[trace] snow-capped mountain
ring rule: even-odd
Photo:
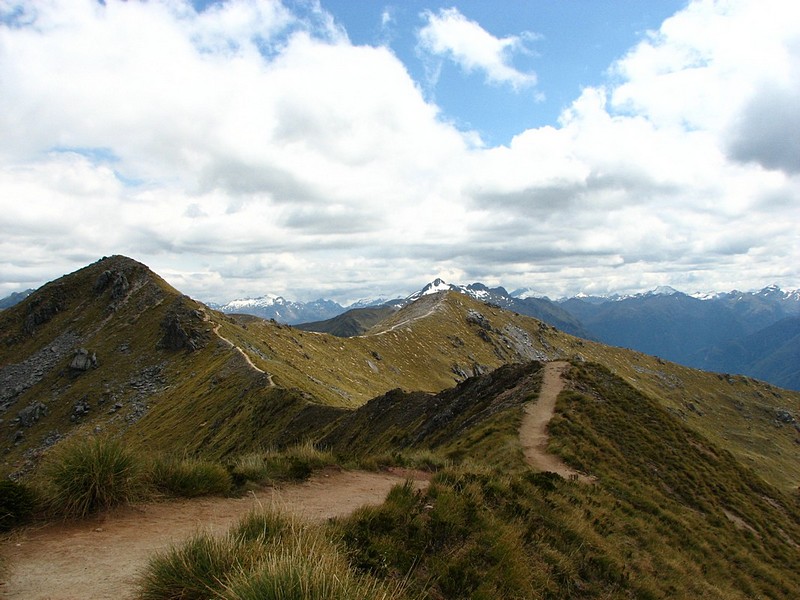
[[[568,333],[587,338],[592,337],[574,317],[553,302],[546,298],[535,297],[517,298],[508,293],[506,289],[500,286],[491,288],[481,283],[474,283],[466,285],[449,284],[439,277],[405,299],[407,303],[412,302],[425,295],[447,291],[451,291],[467,295],[477,300],[541,320]]]
[[[225,313],[236,313],[252,315],[267,319],[273,319],[278,322],[288,324],[295,324],[328,319],[338,315],[345,311],[344,307],[331,300],[320,299],[307,303],[289,300],[273,294],[268,294],[255,298],[236,299],[222,305],[216,304],[209,304],[210,307]]]

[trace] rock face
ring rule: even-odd
[[[113,300],[118,300],[123,299],[130,288],[130,284],[125,274],[118,271],[106,270],[95,280],[94,289],[95,293],[101,293],[110,287],[111,289],[111,296]]]
[[[190,337],[181,324],[177,316],[173,314],[167,317],[162,324],[164,334],[159,345],[169,350],[179,350],[185,348],[192,350]]]
[[[51,284],[51,286],[46,286],[42,291],[43,293],[29,303],[24,321],[23,328],[24,333],[30,335],[34,333],[38,326],[48,322],[57,314],[66,308],[66,295],[61,285]]]
[[[75,352],[75,354],[70,364],[70,368],[77,371],[86,371],[93,367],[97,367],[97,358],[95,353],[90,354],[88,350],[81,348]]]

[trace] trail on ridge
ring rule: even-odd
[[[0,582],[0,598],[11,600],[105,600],[127,600],[135,598],[135,580],[153,553],[180,542],[199,530],[221,534],[253,508],[272,506],[311,521],[323,521],[334,516],[346,516],[365,504],[381,504],[393,485],[404,482],[408,474],[404,472],[380,473],[349,471],[326,471],[315,475],[304,483],[287,485],[280,488],[265,488],[242,498],[207,498],[125,506],[86,520],[50,523],[41,527],[24,529],[0,539],[0,555],[6,564],[5,576]],[[419,480],[414,483],[419,489],[428,482]]]
[[[552,454],[547,451],[548,438],[547,427],[553,416],[557,397],[564,387],[562,375],[570,365],[564,361],[553,361],[545,364],[542,384],[538,399],[525,405],[522,422],[520,428],[520,440],[526,460],[531,466],[539,470],[555,472],[567,479],[577,477],[579,481],[588,482],[594,479],[578,472],[566,465],[561,458]]]

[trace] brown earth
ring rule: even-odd
[[[6,564],[5,576],[0,583],[0,598],[26,600],[135,599],[135,580],[153,553],[180,542],[198,531],[222,533],[253,508],[274,506],[308,520],[323,521],[332,517],[348,515],[363,505],[382,503],[391,487],[412,477],[419,488],[426,486],[425,474],[399,471],[381,473],[346,471],[328,471],[316,474],[304,483],[261,489],[241,498],[206,498],[124,506],[86,520],[53,523],[18,531],[0,541],[0,556]]]
[[[564,361],[554,361],[546,363],[539,398],[534,402],[530,402],[525,405],[523,419],[520,428],[520,440],[526,460],[533,467],[541,471],[549,471],[557,473],[567,479],[577,479],[584,482],[594,481],[591,477],[576,471],[565,464],[560,457],[547,452],[548,438],[547,427],[553,416],[557,397],[564,387],[562,375],[570,364]]]

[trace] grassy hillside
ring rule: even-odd
[[[44,449],[77,432],[118,432],[133,444],[160,451],[219,456],[313,438],[339,416],[393,390],[436,393],[505,364],[557,358],[588,360],[602,364],[695,430],[782,489],[795,488],[800,480],[800,446],[796,418],[800,413],[800,395],[745,378],[703,373],[639,353],[571,337],[541,322],[451,292],[426,296],[381,321],[362,336],[346,338],[304,331],[269,321],[222,315],[182,295],[142,265],[124,257],[110,257],[43,287],[22,303],[0,314],[0,435],[4,450],[2,470],[8,474],[26,466]],[[97,364],[84,371],[69,368],[79,347],[96,356]]]
[[[794,598],[800,591],[800,515],[797,498],[775,489],[725,451],[680,422],[678,418],[600,365],[582,364],[568,374],[573,389],[560,395],[557,417],[551,425],[551,448],[575,467],[595,475],[597,482],[592,485],[566,481],[550,474],[533,473],[524,469],[463,468],[441,472],[427,492],[415,495],[410,488],[397,488],[382,507],[366,508],[339,523],[337,530],[358,569],[389,580],[407,578],[410,590],[435,599],[456,598]]]

